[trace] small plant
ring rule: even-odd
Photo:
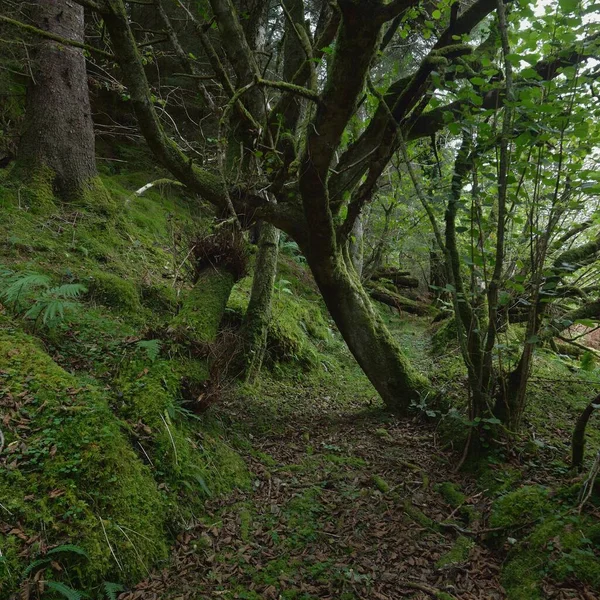
[[[73,300],[87,291],[85,286],[75,283],[68,283],[53,287],[51,277],[35,273],[16,273],[5,271],[0,274],[0,279],[5,287],[0,293],[0,300],[11,306],[14,312],[34,321],[36,325],[41,321],[43,325],[52,326],[64,319],[65,311],[75,306]],[[33,302],[27,309],[27,299]]]
[[[152,363],[159,357],[162,345],[161,341],[157,339],[153,339],[151,340],[146,340],[138,341],[136,345],[138,349],[145,351],[147,357]]]
[[[30,583],[34,582],[39,586],[40,591],[47,590],[55,592],[68,600],[82,600],[86,598],[96,597],[107,600],[117,600],[117,594],[125,590],[124,586],[120,584],[106,581],[102,583],[100,590],[92,594],[76,589],[60,581],[52,579],[54,572],[64,572],[64,566],[60,564],[60,558],[65,555],[74,555],[86,559],[90,559],[85,550],[79,546],[72,544],[63,544],[50,549],[42,556],[32,561],[23,572],[23,589],[28,591]],[[40,570],[52,569],[51,573],[46,573],[46,577],[40,577]]]

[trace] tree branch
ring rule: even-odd
[[[115,60],[115,56],[108,52],[101,50],[80,42],[62,37],[52,33],[7,17],[0,14],[0,21],[19,28],[29,32],[40,37],[48,39],[67,46],[70,46],[85,50],[102,56],[111,60]]]

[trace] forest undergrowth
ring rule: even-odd
[[[538,353],[534,367],[524,445],[498,445],[481,463],[460,465],[468,425],[460,409],[465,404],[466,382],[458,351],[452,343],[439,344],[439,325],[380,306],[382,317],[413,363],[431,376],[439,395],[415,402],[410,415],[402,420],[385,412],[378,396],[352,358],[326,314],[300,254],[292,248],[280,256],[266,365],[255,384],[222,385],[217,401],[200,417],[190,410],[182,384],[206,377],[206,369],[168,329],[188,286],[183,266],[188,229],[202,227],[204,216],[192,216],[185,197],[164,189],[132,200],[131,194],[149,175],[106,176],[103,180],[118,208],[108,219],[86,206],[65,214],[48,195],[44,210],[28,211],[27,199],[45,190],[0,186],[0,199],[6,216],[0,230],[4,288],[23,292],[3,297],[0,321],[0,402],[6,447],[0,458],[0,598],[116,597],[122,600],[217,598],[351,599],[436,598],[592,599],[600,588],[600,569],[594,546],[600,539],[596,505],[579,514],[575,509],[579,482],[568,475],[569,439],[575,419],[598,387],[599,369],[581,370],[577,360]],[[249,299],[249,277],[235,286],[226,311],[226,331],[235,331]],[[592,457],[600,440],[591,430],[587,453]]]

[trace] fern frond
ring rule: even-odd
[[[117,600],[117,594],[125,590],[124,586],[120,584],[109,582],[104,582],[103,585],[104,592],[107,600]]]
[[[82,600],[82,593],[59,582],[55,581],[44,581],[45,586],[49,589],[55,591],[61,595],[69,600]]]
[[[8,287],[0,292],[0,296],[7,302],[16,303],[21,295],[32,289],[41,287],[48,288],[52,280],[48,276],[34,273],[24,274],[18,274],[10,278]]]
[[[89,558],[88,554],[82,547],[72,544],[64,544],[55,547],[47,551],[46,554],[48,556],[59,553],[67,552],[77,554],[86,558]]]
[[[51,558],[42,558],[32,562],[23,570],[23,576],[25,579],[28,575],[51,562]]]
[[[143,340],[136,343],[137,347],[145,351],[149,359],[153,362],[158,358],[162,345],[161,341],[157,339],[151,340]]]
[[[54,296],[62,298],[76,298],[82,294],[87,292],[87,287],[81,284],[72,283],[68,283],[48,290],[48,294]]]

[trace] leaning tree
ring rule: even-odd
[[[506,86],[500,79],[486,89],[480,84],[489,63],[489,40],[476,28],[501,6],[497,0],[478,0],[462,10],[458,2],[437,8],[408,0],[340,0],[336,3],[287,0],[277,7],[266,1],[252,3],[252,23],[256,15],[285,22],[283,69],[268,68],[259,62],[254,42],[257,29],[231,0],[212,0],[192,6],[178,0],[175,9],[194,24],[196,40],[211,71],[209,78],[220,86],[215,94],[201,84],[198,88],[218,117],[219,160],[215,168],[207,168],[197,157],[182,150],[166,128],[148,80],[132,24],[131,12],[123,0],[76,0],[99,15],[141,131],[154,155],[177,179],[241,227],[262,220],[286,232],[300,246],[330,312],[353,355],[389,407],[402,410],[430,387],[426,379],[411,366],[369,300],[356,270],[352,247],[364,207],[374,199],[382,174],[403,145],[419,138],[427,137],[475,112],[502,108],[506,99]],[[470,93],[454,100],[432,102],[433,93],[447,80],[470,80]],[[400,54],[392,39],[410,40],[413,51]],[[186,51],[167,26],[167,32],[180,58],[185,59]],[[203,75],[194,72],[194,64],[188,64],[188,74],[202,82]],[[389,68],[396,58],[401,68]],[[541,76],[549,77],[551,69],[546,69]],[[505,131],[504,147],[511,132]]]

